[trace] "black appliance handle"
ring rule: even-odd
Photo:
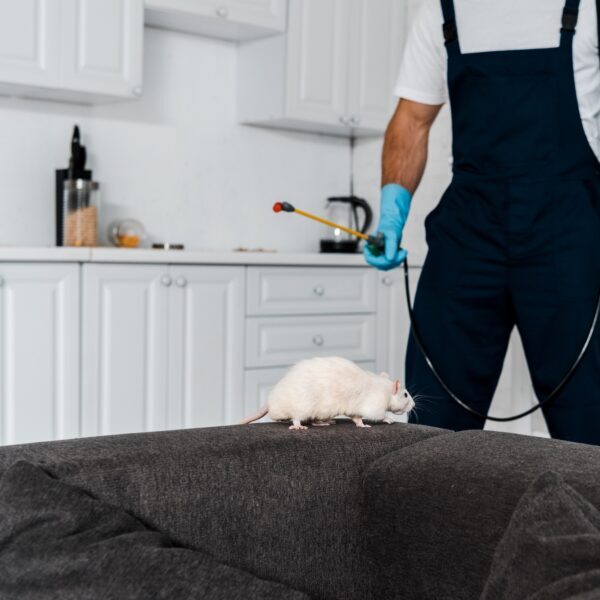
[[[362,227],[357,223],[360,233],[366,233],[370,230],[373,220],[373,211],[369,203],[365,200],[357,197],[352,197],[351,201],[354,207],[360,208],[364,211],[365,215],[365,219],[364,223]]]

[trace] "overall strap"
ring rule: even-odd
[[[578,20],[580,0],[566,0],[562,16],[561,39],[561,46],[570,45],[572,42]]]
[[[458,37],[458,32],[456,24],[454,4],[454,0],[441,0],[441,3],[444,20],[443,29],[444,38],[448,54],[460,54],[460,49]]]

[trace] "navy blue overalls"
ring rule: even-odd
[[[500,375],[512,328],[516,325],[522,339],[536,394],[543,400],[568,371],[582,347],[593,318],[600,285],[600,165],[588,142],[581,121],[576,93],[572,51],[580,1],[567,0],[563,14],[560,47],[462,54],[452,0],[442,0],[448,67],[448,82],[453,124],[453,180],[436,208],[428,216],[425,223],[429,249],[415,299],[415,317],[430,357],[450,389],[476,410],[486,415]],[[597,331],[582,364],[560,395],[543,410],[552,437],[600,445],[600,331]],[[433,377],[411,335],[407,355],[407,388],[414,394],[422,394],[429,398],[418,412],[418,422],[457,430],[482,428],[485,423],[453,402]]]

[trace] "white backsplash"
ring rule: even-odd
[[[95,178],[101,183],[103,226],[116,217],[136,217],[144,223],[153,239],[186,243],[192,249],[229,249],[238,246],[275,248],[282,251],[316,251],[322,230],[295,217],[275,216],[270,209],[276,200],[289,200],[309,210],[322,211],[326,196],[349,194],[350,152],[348,140],[239,126],[235,115],[236,49],[232,43],[146,28],[144,94],[140,101],[92,107],[30,100],[0,98],[0,192],[0,245],[39,246],[54,244],[54,169],[66,167],[73,124],[79,123]]]

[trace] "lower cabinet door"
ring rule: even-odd
[[[79,437],[79,381],[79,347],[80,329],[79,306],[79,266],[75,264],[0,263],[0,444],[13,444]]]
[[[284,368],[260,369],[250,369],[245,372],[244,393],[244,416],[248,416],[255,413],[266,404],[268,395],[271,389],[275,386],[278,381],[284,377],[290,367],[282,367]],[[375,372],[375,362],[359,362],[357,364],[366,370]],[[269,422],[268,417],[264,417],[260,422]]]
[[[168,295],[172,282],[166,266],[143,265],[110,265],[92,264],[83,266],[83,329],[82,434],[87,436],[137,432],[165,429],[168,425],[167,380],[168,351],[167,318]]]
[[[243,382],[244,292],[245,267],[181,266],[172,266],[173,287],[169,308],[169,426],[189,428],[224,425],[238,422],[243,416],[242,392]]]

